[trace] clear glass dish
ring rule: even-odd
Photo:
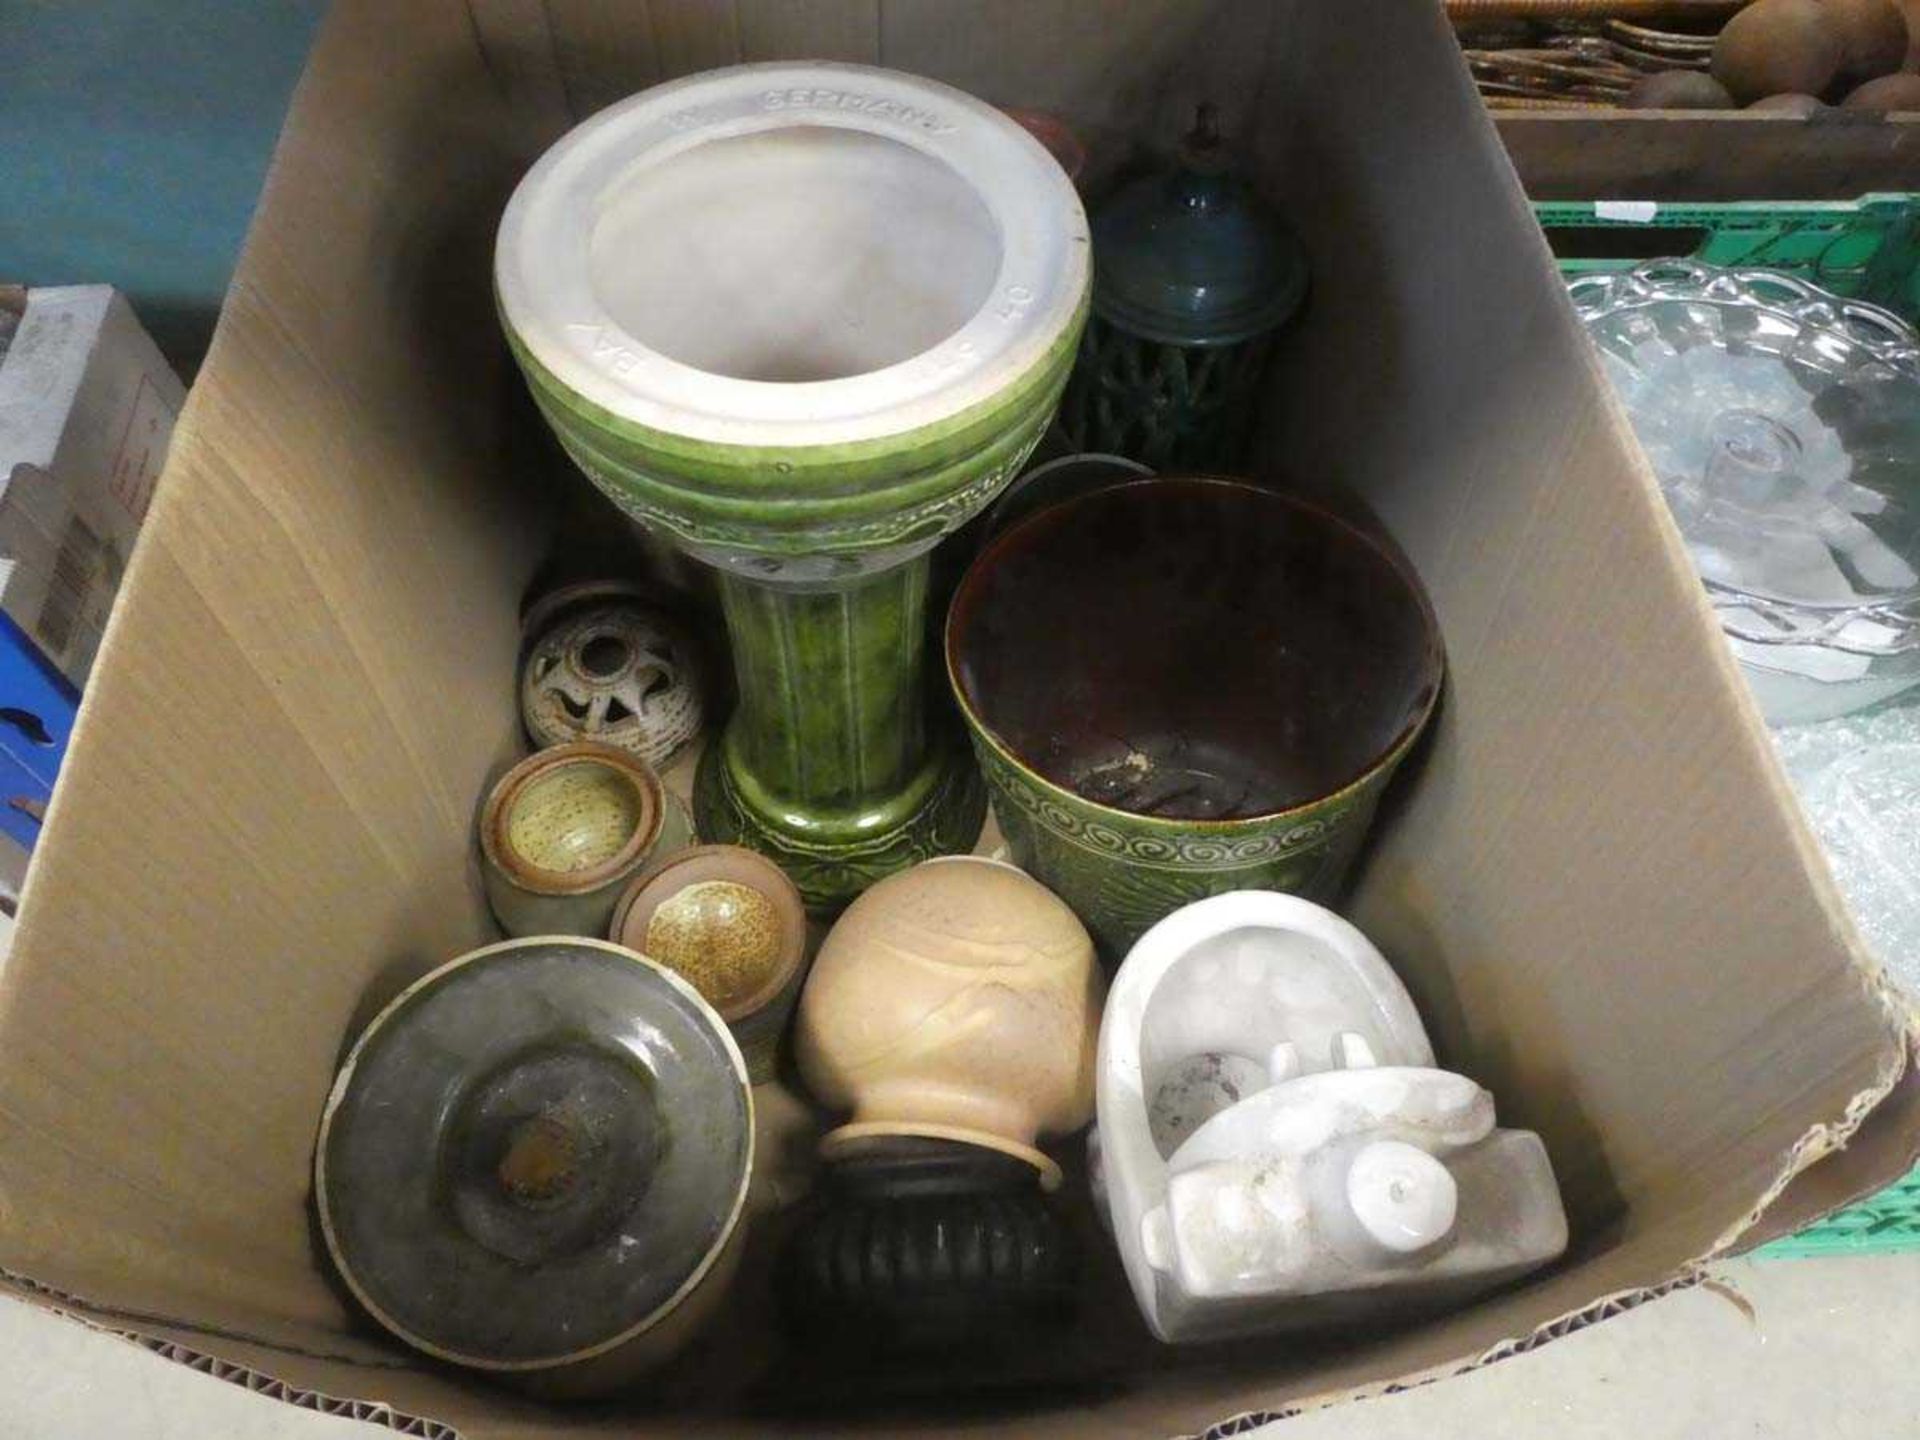
[[[1920,338],[1897,316],[1770,271],[1722,269],[1689,261],[1655,261],[1625,273],[1579,277],[1570,292],[1662,486],[1725,632],[1771,723],[1786,724],[1830,717],[1871,705],[1920,682]]]

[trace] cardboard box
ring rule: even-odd
[[[0,359],[0,607],[75,688],[85,683],[121,578],[167,455],[168,440],[186,393],[123,297],[106,284],[27,289],[17,325]]]
[[[0,839],[0,894],[17,897],[26,855],[36,843],[75,720],[79,688],[86,680],[165,454],[185,392],[126,303],[110,286],[0,287]]]
[[[1437,729],[1395,792],[1350,907],[1408,980],[1444,1059],[1492,1086],[1506,1123],[1540,1130],[1554,1158],[1576,1235],[1565,1263],[1465,1312],[1394,1333],[1180,1351],[1152,1346],[1125,1303],[1107,1303],[1050,1358],[1054,1380],[987,1410],[931,1398],[871,1421],[916,1435],[1165,1436],[1449,1371],[1528,1348],[1691,1277],[1695,1264],[1891,1180],[1915,1157],[1920,1090],[1906,1075],[1914,1021],[1874,973],[1801,822],[1646,468],[1586,344],[1438,8],[1389,0],[1017,0],[657,0],[643,11],[585,0],[348,0],[326,21],[105,645],[0,982],[0,1265],[24,1289],[286,1398],[466,1436],[819,1434],[833,1422],[733,1411],[769,1340],[744,1319],[629,1405],[562,1413],[416,1361],[349,1316],[317,1255],[308,1216],[310,1145],[335,1062],[355,1029],[406,980],[490,934],[469,860],[475,797],[517,741],[511,675],[520,589],[542,549],[527,410],[494,328],[489,283],[491,229],[516,176],[578,116],[656,79],[730,61],[802,55],[877,61],[1067,115],[1097,142],[1172,133],[1205,95],[1297,221],[1316,266],[1314,303],[1272,384],[1271,467],[1308,480],[1336,476],[1367,496],[1422,571],[1444,625],[1453,671]],[[763,1091],[769,1125],[799,1110]],[[1095,1285],[1107,1250],[1088,1233]]]

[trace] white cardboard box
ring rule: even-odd
[[[113,600],[165,458],[173,425],[184,399],[184,389],[122,296],[107,284],[15,290],[11,296],[25,299],[16,329],[0,363],[0,608],[36,643],[48,661],[76,686],[85,683]]]

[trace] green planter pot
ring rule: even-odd
[[[988,503],[1017,472],[1055,412],[1087,313],[1090,244],[1073,187],[1041,145],[992,107],[941,85],[863,66],[739,66],[656,88],[596,116],[558,143],[524,180],[502,221],[495,274],[505,332],[542,412],[577,465],[629,515],[718,571],[741,705],[701,764],[695,806],[703,839],[749,845],[779,861],[816,911],[833,911],[881,876],[930,856],[970,848],[984,814],[984,794],[963,750],[927,712],[924,658],[929,551]]]
[[[1092,804],[1026,767],[983,730],[975,728],[976,751],[991,791],[995,813],[1015,863],[1041,879],[1085,920],[1112,964],[1124,958],[1137,938],[1159,920],[1192,901],[1228,891],[1276,890],[1322,901],[1331,899],[1368,830],[1381,794],[1401,757],[1396,752],[1358,783],[1331,797],[1278,814],[1225,823],[1156,820]]]
[[[1106,959],[1117,964],[1144,930],[1191,901],[1231,890],[1274,889],[1326,901],[1339,887],[1390,779],[1425,727],[1440,696],[1444,662],[1437,622],[1416,575],[1387,547],[1310,503],[1236,481],[1145,479],[1095,492],[1037,512],[998,537],[973,564],[955,597],[946,632],[947,666],[1014,860],[1067,902],[1092,931]]]

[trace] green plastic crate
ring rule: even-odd
[[[1875,194],[1854,202],[1785,202],[1729,204],[1540,202],[1533,206],[1564,273],[1579,274],[1628,269],[1646,259],[1685,256],[1720,266],[1771,268],[1789,272],[1843,296],[1867,300],[1920,324],[1920,194]]]
[[[1757,1250],[1758,1256],[1787,1258],[1828,1255],[1882,1253],[1920,1249],[1920,1168],[1859,1205],[1838,1212],[1803,1230]]]
[[[1881,194],[1850,202],[1821,202],[1718,204],[1538,202],[1533,206],[1563,273],[1570,275],[1626,270],[1647,259],[1683,256],[1727,267],[1763,267],[1787,271],[1841,295],[1876,303],[1920,325],[1920,194]],[[1756,1252],[1769,1258],[1920,1250],[1920,1170],[1878,1194]]]

